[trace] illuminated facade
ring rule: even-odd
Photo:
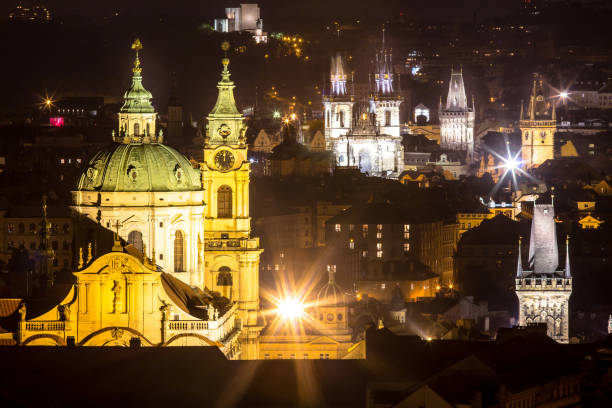
[[[37,345],[52,346],[65,345],[94,346],[128,346],[135,342],[143,346],[217,346],[229,358],[235,358],[239,352],[238,337],[240,330],[236,315],[236,306],[209,292],[197,292],[172,276],[163,272],[146,257],[134,250],[128,254],[117,240],[112,252],[102,255],[74,273],[77,282],[70,287],[65,297],[59,304],[40,316],[27,320],[27,309],[23,303],[19,311],[21,317],[18,326],[18,340],[20,345]]]
[[[349,315],[348,301],[343,289],[335,281],[335,265],[328,265],[328,282],[320,287],[313,307],[304,311],[298,320],[279,320],[278,325],[272,324],[261,337],[259,359],[360,359],[365,358],[365,341],[354,337],[348,322]]]
[[[81,245],[94,244],[94,257],[100,255],[96,249],[97,236],[95,231],[101,228],[117,231],[122,238],[151,259],[164,270],[192,286],[204,286],[204,278],[202,269],[204,194],[201,183],[201,175],[182,154],[163,144],[162,131],[156,132],[156,114],[151,102],[151,94],[142,85],[142,77],[138,51],[142,47],[137,39],[133,46],[136,51],[136,57],[133,69],[132,85],[124,95],[124,104],[119,113],[119,133],[113,132],[113,144],[97,153],[90,161],[78,182],[77,189],[72,192],[73,208],[78,215],[76,222],[76,241]]]
[[[440,130],[440,147],[444,150],[449,150],[466,151],[466,163],[471,165],[474,155],[474,133],[475,113],[474,104],[469,108],[462,74],[462,70],[456,71],[452,69],[449,89],[445,107],[440,100],[439,110]]]
[[[241,336],[242,352],[241,359],[258,359],[258,338],[263,327],[259,311],[259,258],[262,251],[259,247],[259,239],[250,237],[249,195],[250,165],[247,155],[244,118],[236,107],[233,91],[235,87],[228,70],[229,58],[222,58],[223,71],[218,86],[218,97],[215,105],[207,118],[207,124],[204,149],[204,160],[201,164],[203,186],[206,192],[205,201],[207,203],[204,220],[204,245],[206,256],[204,264],[205,287],[220,293],[231,301],[238,304],[238,314],[243,328]],[[224,43],[224,49],[228,48],[230,44]]]
[[[325,139],[326,149],[334,153],[336,165],[357,168],[370,176],[397,177],[403,169],[403,147],[401,143],[399,113],[399,107],[403,100],[394,89],[394,84],[390,53],[385,50],[383,40],[383,50],[377,53],[373,88],[375,89],[367,103],[356,103],[353,94],[352,79],[349,85],[348,69],[342,56],[338,54],[332,58],[330,78],[331,88],[330,94],[324,98],[325,116]]]
[[[520,127],[522,142],[522,159],[526,169],[537,167],[547,160],[554,159],[554,141],[556,129],[556,110],[554,105],[547,101],[543,86],[543,81],[541,77],[537,77],[534,81],[528,107],[526,114],[521,103]]]
[[[565,268],[559,267],[559,258],[553,204],[534,204],[534,211],[531,232],[528,269],[523,269],[519,241],[519,251],[516,281],[516,291],[519,301],[519,325],[524,326],[535,323],[546,323],[548,336],[561,343],[569,343],[569,321],[568,304],[572,291],[572,279],[570,270],[569,251],[569,237],[566,241],[566,249]]]

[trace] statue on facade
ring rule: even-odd
[[[25,303],[21,303],[21,304],[18,310],[20,317],[20,321],[25,321],[26,319],[26,307]]]
[[[121,304],[120,296],[121,290],[122,289],[119,281],[115,280],[114,279],[112,289],[111,289],[113,293],[113,309],[112,313],[117,313],[117,311]]]

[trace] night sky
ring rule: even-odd
[[[301,2],[282,0],[260,0],[256,2],[260,5],[263,19],[273,21],[294,16],[320,18],[327,15],[331,18],[348,18],[352,16],[388,16],[402,11],[405,15],[420,18],[458,20],[471,20],[476,12],[477,17],[502,16],[518,8],[520,4],[520,0],[430,0],[426,1],[416,0],[382,0],[372,1],[338,0],[334,1],[314,0],[305,0]],[[47,5],[56,16],[82,16],[99,17],[108,16],[117,11],[130,14],[180,16],[185,15],[209,18],[222,15],[224,7],[239,5],[240,2],[213,0],[198,1],[188,0],[132,0],[128,1],[114,0],[47,0],[40,3]],[[2,0],[0,9],[3,18],[18,2],[14,0]]]

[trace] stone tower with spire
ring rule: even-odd
[[[519,242],[516,283],[516,291],[519,301],[519,326],[526,326],[537,323],[546,323],[548,336],[561,343],[568,343],[569,338],[568,309],[568,304],[572,291],[572,280],[570,268],[569,245],[569,236],[566,240],[566,245],[565,267],[559,265],[559,259],[554,212],[554,206],[550,204],[534,204],[534,211],[531,230],[528,267],[524,270],[521,257],[521,242]]]
[[[439,109],[440,131],[440,147],[445,150],[466,151],[466,163],[471,164],[474,158],[474,135],[475,113],[474,104],[472,100],[472,107],[468,106],[468,100],[466,94],[462,72],[462,69],[456,71],[452,69],[449,85],[449,89],[445,105],[440,101]]]
[[[554,140],[556,129],[556,110],[554,105],[547,98],[544,89],[542,76],[537,75],[534,79],[529,101],[527,112],[524,111],[523,103],[521,103],[520,123],[520,127],[522,139],[522,158],[525,168],[529,169],[540,165],[547,160],[554,159]]]
[[[352,83],[352,75],[349,71],[344,56],[340,53],[331,57],[330,72],[330,86],[329,93],[323,97],[325,121],[325,136],[327,148],[330,151],[330,145],[340,137],[346,135],[352,127],[352,122],[354,102],[354,97]]]
[[[247,155],[244,118],[237,108],[234,97],[234,83],[230,78],[229,59],[226,55],[221,61],[223,69],[217,86],[218,98],[212,110],[206,119],[207,123],[204,149],[204,160],[201,164],[202,177],[206,206],[204,221],[204,251],[206,258],[204,265],[205,285],[209,289],[220,293],[238,305],[238,314],[243,328],[240,339],[242,350],[240,359],[256,359],[259,355],[259,335],[263,328],[259,308],[259,258],[262,251],[259,247],[259,239],[251,237],[249,205],[250,164]],[[221,47],[226,53],[230,43],[224,42]]]
[[[370,104],[376,119],[376,124],[380,133],[396,137],[400,136],[400,106],[403,100],[399,92],[399,85],[395,80],[395,75],[393,69],[392,50],[386,48],[385,39],[385,30],[383,27],[381,48],[376,54],[374,68],[373,83],[371,86]]]

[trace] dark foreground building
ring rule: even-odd
[[[31,406],[91,407],[102,406],[195,406],[226,407],[235,406],[426,407],[457,407],[611,406],[612,390],[609,379],[612,339],[597,345],[562,345],[541,334],[538,326],[527,330],[500,332],[496,342],[468,341],[427,341],[411,336],[397,336],[385,329],[367,331],[367,360],[294,360],[228,361],[217,348],[93,348],[1,347],[0,355],[5,374],[0,391],[0,405],[4,407]]]

